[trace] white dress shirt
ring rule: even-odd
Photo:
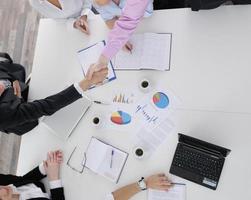
[[[49,18],[60,19],[76,18],[83,15],[87,15],[89,12],[91,8],[92,4],[91,5],[91,0],[58,0],[60,4],[62,9],[59,8],[52,4],[46,0],[29,0],[32,7],[33,7],[40,13],[45,17]]]
[[[43,193],[43,191],[38,187],[34,184],[30,183],[32,184],[27,184],[19,187],[15,187],[13,184],[9,185],[12,188],[13,192],[19,194],[19,200],[25,200],[35,198],[45,198],[49,199],[49,195],[47,193]],[[60,179],[59,180],[51,181],[49,182],[50,188],[51,189],[61,188],[62,187],[62,183]],[[46,173],[42,162],[39,166],[39,170],[41,174],[46,175]]]
[[[93,14],[91,10],[92,5],[91,0],[58,0],[60,4],[62,9],[61,9],[47,1],[48,0],[29,0],[32,7],[36,9],[42,15],[47,18],[60,19],[68,19],[67,22],[67,28],[71,30],[75,28],[73,26],[76,19],[84,15],[90,16],[89,15]]]

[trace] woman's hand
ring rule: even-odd
[[[87,20],[87,16],[85,15],[82,16],[75,21],[73,26],[75,26],[73,27],[88,35],[90,34],[89,28]]]
[[[132,54],[133,45],[129,42],[127,42],[122,49],[127,52],[131,53]]]
[[[164,173],[161,174],[153,175],[147,178],[146,181],[146,185],[148,189],[151,188],[151,189],[162,190],[166,190],[166,191],[172,187],[172,185],[170,181],[168,181],[167,175],[166,177]]]

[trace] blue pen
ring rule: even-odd
[[[110,168],[112,168],[113,162],[114,150],[112,148],[111,155]]]

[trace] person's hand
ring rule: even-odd
[[[0,84],[0,97],[2,95],[5,90],[5,86],[1,83]]]
[[[106,77],[107,77],[108,73],[108,68],[104,68],[104,69],[99,70],[101,71],[94,72],[91,78],[91,80],[85,79],[83,79],[83,80],[79,82],[79,85],[82,89],[84,91],[86,90],[93,85],[95,85],[102,84]]]
[[[105,56],[101,55],[97,63],[91,64],[87,72],[87,79],[90,80],[91,80],[94,72],[97,72],[103,69],[107,68],[108,63],[109,61]]]
[[[75,26],[73,27],[88,35],[90,34],[89,28],[87,20],[87,16],[85,15],[82,16],[75,21],[73,26]]]
[[[165,190],[167,191],[170,187],[171,189],[172,185],[170,181],[169,183],[167,176],[164,175],[166,174],[156,174],[158,175],[153,175],[147,178],[146,181],[146,185],[148,189],[150,188],[152,189],[161,190]]]
[[[127,52],[131,53],[132,54],[133,45],[129,42],[127,42],[123,47],[122,49]]]
[[[61,164],[60,157],[63,155],[60,155],[59,151],[56,151],[52,152],[48,152],[47,155],[47,159],[48,160],[44,161],[44,167],[49,180],[50,181],[59,180],[60,164]]]
[[[14,94],[20,98],[21,98],[21,88],[18,80],[14,81],[13,84]]]
[[[13,191],[11,187],[9,186],[0,186],[0,199],[3,200],[12,200]]]

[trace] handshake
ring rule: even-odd
[[[106,66],[102,68],[95,68],[92,64],[87,73],[87,77],[83,79],[83,80],[79,82],[79,85],[83,91],[84,91],[88,90],[91,86],[96,85],[102,85],[104,81],[107,77],[108,73],[108,68]]]

